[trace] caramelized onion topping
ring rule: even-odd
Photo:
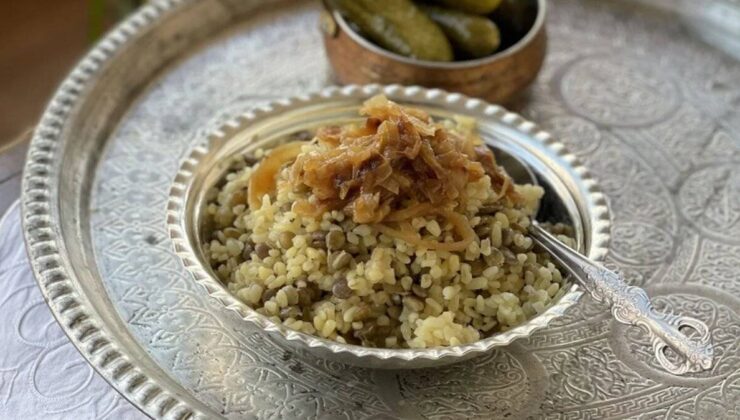
[[[248,202],[250,210],[255,210],[261,207],[264,195],[273,193],[276,186],[276,177],[283,165],[292,162],[299,154],[302,146],[306,142],[291,142],[277,147],[270,152],[259,164],[250,177],[248,188]]]
[[[424,111],[399,105],[379,95],[365,102],[360,111],[366,118],[362,125],[332,126],[319,129],[314,140],[317,147],[305,153],[300,153],[305,142],[293,142],[275,148],[255,169],[250,178],[248,189],[248,202],[251,210],[261,208],[263,196],[275,193],[277,173],[286,165],[291,165],[289,181],[296,190],[309,191],[308,198],[295,201],[292,210],[304,216],[319,217],[326,211],[338,210],[350,215],[356,224],[373,224],[382,233],[420,247],[436,250],[455,252],[464,251],[476,235],[463,213],[466,204],[465,185],[488,175],[498,200],[506,198],[516,202],[518,198],[511,179],[496,163],[493,153],[474,134],[463,135],[437,123]],[[409,220],[420,216],[437,216],[450,224],[457,238],[443,242],[424,239],[411,227]]]
[[[365,102],[360,112],[367,118],[361,126],[332,126],[318,130],[316,138],[320,147],[315,150],[299,155],[292,166],[291,179],[292,185],[307,187],[311,192],[310,199],[295,204],[294,210],[307,215],[314,215],[333,210],[341,210],[350,215],[356,223],[398,222],[429,213],[439,213],[439,209],[455,209],[465,202],[465,185],[487,174],[491,177],[492,183],[501,197],[515,193],[507,175],[496,165],[493,153],[474,136],[462,136],[436,123],[424,111],[399,105],[380,95]]]

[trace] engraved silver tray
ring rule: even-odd
[[[287,353],[257,331],[249,330],[238,316],[210,300],[185,274],[168,241],[164,218],[169,186],[186,152],[229,117],[274,99],[312,92],[332,83],[316,27],[319,5],[313,2],[238,0],[165,0],[151,2],[99,43],[65,80],[47,109],[32,142],[23,182],[23,221],[28,250],[39,285],[55,316],[84,356],[123,395],[152,417],[172,419],[205,418],[525,418],[737,418],[740,414],[740,160],[740,64],[728,55],[698,40],[685,20],[690,18],[665,0],[657,1],[658,8],[633,7],[624,2],[561,0],[551,3],[549,21],[550,51],[542,74],[516,110],[554,134],[590,168],[607,196],[613,221],[608,264],[648,291],[659,309],[694,315],[711,326],[716,358],[712,371],[681,377],[667,375],[652,359],[647,334],[615,323],[601,306],[585,298],[545,330],[477,359],[447,367],[406,372],[351,368],[332,361]],[[717,40],[717,31],[732,34],[732,16],[737,16],[737,0],[707,2],[707,9],[725,12],[700,17],[711,24],[727,18],[702,38]],[[729,43],[720,45],[733,55],[736,49]]]

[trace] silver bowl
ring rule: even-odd
[[[201,247],[205,225],[202,216],[206,203],[206,191],[220,180],[228,169],[229,156],[259,148],[268,148],[296,133],[325,125],[360,120],[356,110],[365,99],[381,93],[395,101],[424,109],[436,118],[448,118],[458,113],[478,119],[480,136],[490,145],[526,163],[535,173],[547,191],[546,197],[552,201],[547,207],[558,209],[553,214],[573,225],[579,250],[593,260],[602,261],[607,251],[610,223],[605,199],[591,175],[563,145],[533,123],[501,107],[453,93],[417,87],[369,85],[363,86],[351,85],[342,88],[332,87],[313,94],[282,100],[246,113],[232,120],[214,133],[202,144],[196,146],[184,160],[172,185],[168,207],[168,229],[176,252],[195,281],[204,287],[209,295],[267,334],[275,337],[274,341],[292,350],[306,350],[320,357],[358,366],[377,368],[419,368],[444,365],[461,361],[487,352],[496,347],[505,346],[546,326],[576,303],[584,292],[567,278],[560,296],[545,312],[512,329],[466,345],[420,349],[383,349],[344,344],[295,331],[264,317],[233,296],[210,269]]]

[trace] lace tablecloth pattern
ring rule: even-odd
[[[21,232],[19,206],[15,204],[0,222],[0,320],[0,415],[1,419],[111,419],[122,420],[146,418],[140,411],[130,404],[105,382],[81,356],[70,342],[53,317],[42,297],[34,280],[26,255]]]

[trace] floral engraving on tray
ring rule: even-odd
[[[144,417],[103,380],[75,349],[53,317],[33,279],[26,255],[21,233],[19,207],[10,210],[0,227],[0,313],[4,315],[0,326],[0,342],[4,343],[0,351],[0,418],[39,418],[52,419],[89,418],[103,419],[126,418],[131,419]]]
[[[681,239],[677,241],[676,248],[672,257],[672,263],[666,271],[662,272],[661,276],[654,279],[654,284],[665,282],[666,283],[680,283],[685,282],[690,271],[695,268],[693,265],[695,257],[699,251],[700,245],[700,238],[691,226],[683,226],[675,236]]]
[[[699,169],[688,177],[680,188],[679,195],[680,209],[689,222],[693,224],[706,233],[732,243],[740,243],[740,163],[713,165]]]
[[[740,245],[732,245],[720,243],[708,240],[704,240],[700,248],[698,261],[692,272],[689,281],[709,285],[724,291],[734,296],[740,296],[740,282],[738,278],[737,268],[740,267]]]
[[[591,122],[579,117],[569,116],[557,116],[544,122],[543,127],[547,130],[557,134],[559,138],[570,146],[571,150],[580,157],[586,158],[591,154],[598,150],[604,140],[604,136],[599,130],[597,126]]]
[[[733,138],[732,134],[723,129],[717,129],[711,136],[705,148],[700,156],[702,163],[721,162],[733,161],[736,162],[740,161],[740,143]],[[740,93],[737,97],[740,98]]]
[[[669,170],[658,172],[664,182],[674,188],[676,182],[681,179],[681,173],[700,161],[701,152],[707,145],[716,126],[712,118],[698,109],[698,105],[684,102],[672,116],[652,126],[636,129],[626,128],[620,129],[620,137],[636,149],[645,154],[648,160],[663,159],[665,163],[656,169],[664,167]]]
[[[622,260],[637,265],[645,265],[659,263],[668,257],[673,247],[673,239],[671,235],[653,225],[644,223],[634,222],[624,222],[615,224],[613,228],[613,235],[611,251]]]
[[[532,375],[542,368],[535,360],[521,361],[510,351],[495,349],[491,355],[475,359],[475,363],[458,364],[438,369],[428,369],[398,373],[400,394],[406,403],[416,407],[422,416],[431,419],[452,419],[461,412],[472,418],[493,417],[500,418],[521,415],[520,410],[536,407],[539,403],[533,396],[539,392],[532,388]]]
[[[657,383],[647,380],[631,370],[624,363],[615,359],[604,339],[590,342],[588,347],[568,347],[538,354],[550,375],[545,407],[545,412],[566,412],[572,410],[586,409],[590,405],[595,405],[602,401],[614,400],[638,392],[645,392],[656,387]]]
[[[727,377],[723,383],[712,387],[701,392],[693,398],[680,401],[673,405],[665,414],[665,418],[670,419],[683,420],[706,419],[735,419],[740,418],[740,372],[735,372]]]
[[[568,67],[561,81],[562,96],[574,112],[597,123],[618,126],[640,126],[659,121],[671,113],[679,103],[678,91],[670,79],[654,73],[652,69],[639,65],[637,61],[631,62],[608,56],[596,55],[577,60]]]

